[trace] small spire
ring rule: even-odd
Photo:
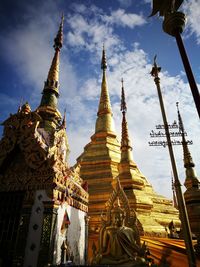
[[[61,126],[62,129],[66,129],[66,109],[65,107],[64,114]]]
[[[62,14],[61,21],[57,35],[55,39],[54,40],[54,46],[53,46],[55,50],[56,52],[56,50],[60,50],[62,48],[63,42],[63,28],[64,18],[64,14]]]
[[[192,158],[191,154],[189,150],[187,142],[185,138],[185,133],[183,121],[179,110],[179,104],[178,102],[176,103],[178,116],[179,128],[180,133],[181,131],[182,138],[182,142],[184,161],[184,166],[186,169],[186,179],[184,185],[185,183],[186,188],[194,187],[198,187],[199,186],[199,182],[196,176],[195,170],[194,169],[195,165]]]
[[[154,57],[154,61],[152,69],[150,73],[153,77],[158,78],[159,78],[158,75],[161,70],[161,67],[158,67],[156,62],[157,56],[156,54]]]
[[[173,175],[171,172],[171,176],[172,180],[171,178],[172,186],[173,200],[173,206],[177,209],[178,209],[178,205],[176,196],[175,189],[174,180]]]
[[[22,109],[23,97],[21,97],[20,102],[18,109],[18,113],[20,113]]]
[[[123,82],[123,77],[121,80],[122,86],[121,101],[121,110],[122,112],[126,112],[127,110],[125,99],[124,87]]]
[[[179,107],[179,102],[176,102],[177,112],[178,115],[179,129],[180,132],[183,133],[185,132],[183,122],[180,114]]]
[[[176,103],[178,116],[179,130],[181,133],[182,139],[182,143],[184,155],[184,164],[185,168],[189,167],[193,167],[196,165],[193,162],[189,149],[187,143],[185,136],[185,132],[183,123],[181,115],[179,109],[179,104],[178,102]]]
[[[102,57],[101,65],[101,69],[103,70],[107,69],[107,65],[106,58],[105,47],[103,43]]]
[[[126,119],[126,114],[127,108],[126,104],[124,88],[123,79],[121,81],[122,85],[121,92],[121,103],[122,119],[122,129],[121,146],[121,150],[125,152],[126,151],[131,151],[132,149],[131,144],[129,138],[128,129],[128,125]],[[129,159],[129,156],[128,157]]]

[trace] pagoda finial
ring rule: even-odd
[[[128,128],[128,124],[126,120],[126,116],[127,108],[125,99],[124,84],[123,78],[122,77],[121,84],[122,82],[121,95],[121,102],[122,120],[122,131],[121,142],[122,160],[132,160],[132,155],[131,151],[132,151],[131,143],[129,139]]]
[[[58,32],[54,40],[54,44],[53,46],[55,50],[55,53],[48,74],[47,79],[45,82],[44,88],[42,94],[43,94],[40,105],[37,110],[40,112],[42,117],[48,121],[54,121],[54,123],[58,124],[61,119],[61,115],[57,109],[57,103],[59,95],[59,76],[60,54],[60,49],[62,48],[63,42],[63,30],[64,16],[62,15],[61,21]]]
[[[101,64],[101,68],[103,71],[102,81],[101,88],[101,93],[98,111],[97,116],[98,114],[98,117],[96,123],[96,128],[95,132],[114,132],[114,125],[112,117],[112,113],[109,95],[106,77],[106,71],[107,67],[106,58],[105,48],[103,44],[102,59]]]
[[[127,110],[125,99],[124,87],[123,82],[123,77],[121,80],[122,85],[121,100],[121,110],[122,112],[126,112]]]
[[[59,63],[60,65],[59,58],[59,54],[61,47],[62,49],[63,41],[63,29],[64,15],[62,15],[61,21],[58,32],[54,40],[54,44],[53,46],[55,50],[55,54],[49,71],[47,81],[53,82],[52,81],[56,82],[55,83],[55,87],[54,89],[58,94],[58,89],[59,83],[58,85],[59,79]]]
[[[179,109],[179,104],[177,101],[176,105],[177,107],[178,120],[179,126],[179,130],[181,134],[182,138],[182,143],[184,155],[184,164],[185,168],[189,167],[193,167],[196,165],[193,162],[189,149],[187,143],[185,136],[185,132],[183,123],[181,115]]]
[[[62,14],[61,21],[57,35],[55,39],[54,40],[54,46],[53,46],[56,52],[57,48],[59,51],[62,47],[63,43],[63,28],[64,18],[64,14]]]
[[[178,115],[179,129],[180,132],[183,133],[185,132],[183,123],[181,115],[179,109],[179,102],[176,102],[177,112]]]
[[[106,55],[105,50],[105,46],[103,43],[102,57],[101,65],[101,69],[103,70],[107,69]]]
[[[181,131],[182,139],[183,152],[184,160],[184,166],[186,169],[186,179],[184,185],[185,183],[186,188],[194,187],[198,187],[199,183],[198,178],[197,180],[196,174],[194,169],[195,165],[194,163],[190,152],[188,146],[185,136],[185,133],[183,121],[179,110],[179,104],[178,102],[176,103],[178,116],[179,128],[180,133]]]

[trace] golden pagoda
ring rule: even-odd
[[[89,201],[89,241],[89,246],[88,257],[91,258],[92,252],[92,247],[93,243],[97,244],[98,237],[101,224],[101,214],[104,208],[104,204],[107,200],[112,190],[111,184],[114,178],[119,177],[122,186],[128,198],[131,207],[136,211],[137,215],[140,232],[141,234],[166,236],[166,228],[172,219],[177,224],[179,224],[178,210],[173,207],[172,201],[155,193],[151,185],[143,174],[142,174],[133,160],[132,149],[128,133],[128,127],[126,119],[126,107],[123,82],[122,83],[122,101],[121,106],[123,118],[122,121],[122,137],[121,146],[118,140],[114,128],[114,124],[106,78],[106,72],[107,66],[105,53],[105,49],[103,48],[101,67],[103,72],[99,105],[97,116],[95,131],[91,138],[91,141],[85,146],[84,151],[77,159],[77,164],[79,165],[81,178],[88,183]]]
[[[0,141],[0,267],[7,267],[24,266],[41,267],[60,264],[67,258],[63,256],[63,251],[67,249],[75,264],[84,264],[86,256],[87,208],[88,198],[88,194],[83,185],[84,183],[78,174],[77,169],[70,168],[67,162],[67,157],[69,151],[66,130],[65,115],[63,120],[57,108],[57,104],[59,93],[59,54],[62,46],[63,32],[63,17],[62,19],[57,36],[54,41],[55,54],[49,71],[47,80],[44,87],[43,94],[40,106],[35,111],[31,111],[31,108],[27,102],[19,108],[17,114],[11,114],[9,118],[3,122],[4,129],[3,137]]]

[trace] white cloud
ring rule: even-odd
[[[185,1],[184,5],[184,9],[185,13],[187,16],[188,24],[187,22],[188,30],[189,34],[195,34],[195,35],[197,39],[197,43],[200,44],[200,27],[199,29],[200,21],[200,0],[192,0],[190,1]]]
[[[119,2],[121,6],[126,7],[127,7],[131,6],[132,2],[132,0],[118,0],[118,2]]]
[[[100,21],[98,17],[94,19],[88,20],[86,16],[81,14],[73,14],[75,15],[70,15],[67,20],[67,22],[70,28],[70,30],[67,35],[67,39],[68,45],[73,46],[73,48],[90,50],[88,51],[92,52],[96,52],[98,53],[103,43],[106,43],[106,48],[109,48],[111,51],[114,47],[116,48],[121,42],[117,35],[114,34],[113,29]]]
[[[84,14],[84,13],[88,12],[87,8],[84,4],[78,3],[80,4],[72,3],[71,7],[73,11],[74,10],[76,13],[80,13]]]
[[[119,9],[115,11],[112,11],[110,16],[105,16],[105,21],[109,23],[118,25],[119,26],[125,27],[129,27],[132,29],[137,26],[141,26],[145,24],[146,22],[146,21],[142,15],[140,15],[132,13],[126,13],[125,10],[121,9]]]
[[[106,48],[110,51],[115,52],[121,49],[123,45],[119,37],[115,32],[114,26],[128,27],[132,29],[137,26],[143,26],[146,22],[143,16],[137,14],[131,13],[127,13],[122,9],[118,9],[107,14],[98,8],[93,5],[89,10],[84,5],[78,6],[74,4],[73,6],[76,11],[76,13],[68,15],[67,20],[68,25],[70,29],[67,36],[68,45],[72,46],[78,49],[79,52],[81,48],[82,49],[88,50],[91,52],[95,52],[99,53],[99,47],[102,47],[102,43],[106,43]]]

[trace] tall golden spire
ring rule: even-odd
[[[187,142],[185,138],[185,131],[181,115],[179,110],[178,103],[178,102],[176,103],[178,116],[179,126],[179,131],[181,132],[182,138],[183,153],[184,159],[184,166],[186,169],[186,176],[185,183],[184,183],[187,189],[191,188],[192,187],[199,187],[199,182],[194,169],[195,165],[192,158],[191,154],[189,150]]]
[[[61,22],[59,28],[56,38],[54,40],[54,45],[55,53],[52,62],[44,88],[43,92],[43,94],[45,90],[55,91],[54,92],[58,98],[59,92],[59,68],[60,60],[59,56],[63,43],[63,28],[64,16],[62,16]]]
[[[57,103],[59,95],[59,75],[60,55],[60,51],[62,47],[63,43],[63,27],[64,17],[62,14],[62,18],[61,21],[57,35],[54,40],[54,44],[53,46],[55,50],[54,56],[48,73],[47,79],[45,82],[44,89],[43,89],[41,102],[39,107],[38,110],[43,118],[49,120],[49,121],[56,120],[60,121],[61,117],[60,113],[57,109]]]
[[[131,143],[129,138],[128,129],[128,125],[126,120],[126,116],[127,108],[125,99],[124,84],[123,79],[122,77],[121,84],[122,82],[121,95],[121,102],[122,120],[122,128],[121,145],[121,161],[133,161],[132,154],[132,150]]]
[[[114,123],[112,117],[112,113],[110,101],[107,84],[106,76],[106,72],[107,66],[105,48],[103,44],[102,59],[101,64],[101,68],[103,72],[102,82],[101,89],[101,93],[98,111],[97,115],[98,117],[96,123],[96,128],[95,132],[114,132]]]

